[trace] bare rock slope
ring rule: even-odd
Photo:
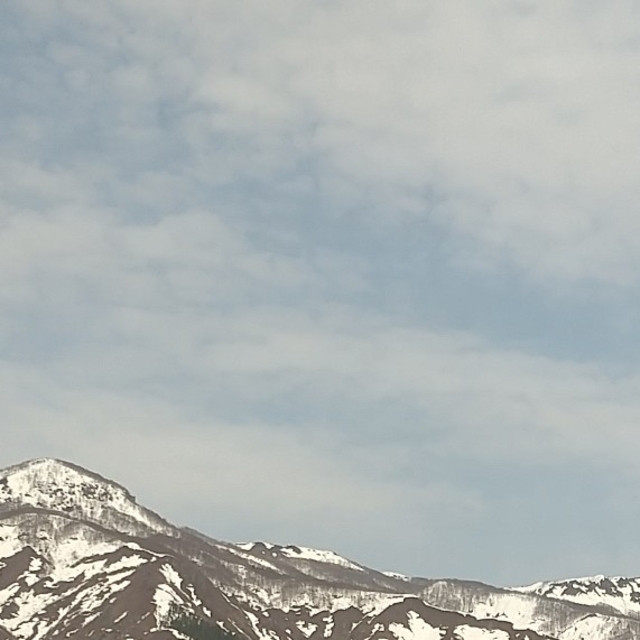
[[[520,589],[505,589],[456,580],[432,580],[390,575],[367,568],[329,551],[262,543],[236,544],[215,540],[195,531],[176,527],[138,504],[126,488],[70,463],[40,458],[0,471],[0,640],[57,640],[62,638],[135,640],[185,638],[169,627],[169,611],[175,606],[249,640],[607,640],[640,638],[640,580],[600,578],[534,585]]]

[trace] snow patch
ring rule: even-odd
[[[73,518],[83,519],[110,527],[116,530],[139,536],[145,532],[159,532],[175,536],[175,530],[158,516],[138,505],[128,491],[122,487],[72,465],[53,459],[44,458],[35,460],[3,470],[0,474],[0,504],[30,506],[59,512]]]
[[[408,613],[408,623],[405,625],[398,623],[393,623],[389,625],[389,632],[393,634],[398,640],[441,640],[444,632],[440,627],[434,627],[424,620],[415,612]]]
[[[412,581],[411,580],[411,578],[403,574],[390,571],[381,571],[382,574],[388,577],[408,582]]]
[[[312,548],[292,546],[287,546],[280,549],[280,553],[286,557],[305,560],[336,565],[362,572],[364,569],[360,566],[341,556],[331,551],[314,549]]]
[[[493,630],[466,625],[456,627],[455,632],[462,640],[509,640],[509,633],[502,630]]]

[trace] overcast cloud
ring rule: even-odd
[[[384,2],[376,0],[246,3],[223,0],[105,2],[9,0],[0,25],[0,421],[0,467],[43,455],[71,460],[119,481],[165,517],[230,541],[253,539],[325,547],[377,568],[433,577],[445,575],[505,584],[596,573],[638,575],[640,405],[639,322],[640,246],[640,9],[634,1]]]

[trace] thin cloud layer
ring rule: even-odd
[[[193,1],[186,4],[116,4],[88,9],[75,2],[59,3],[55,9],[27,3],[15,10],[45,37],[59,77],[51,89],[60,102],[75,95],[83,105],[77,135],[111,155],[134,152],[131,159],[117,158],[138,172],[154,158],[176,170],[187,170],[213,185],[252,180],[294,189],[304,172],[343,210],[367,208],[369,218],[418,215],[468,239],[473,261],[497,267],[509,262],[536,280],[576,282],[585,279],[624,285],[635,282],[638,267],[634,203],[639,195],[632,168],[638,160],[637,34],[633,28],[636,9],[623,2],[597,8],[573,3],[491,3],[480,6],[415,3],[398,7],[366,2],[298,6],[289,2],[243,12],[222,2],[208,3]],[[40,93],[48,65],[30,55],[27,77],[15,80]],[[82,130],[98,123],[98,131]]]

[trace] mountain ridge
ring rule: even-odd
[[[517,588],[495,587],[472,581],[410,577],[372,569],[331,551],[261,542],[235,543],[221,541],[187,527],[178,528],[139,504],[126,488],[76,464],[49,458],[39,458],[0,470],[0,640],[56,640],[69,637],[166,640],[185,637],[171,629],[169,613],[173,606],[247,640],[589,640],[640,639],[640,622],[628,605],[611,606],[613,596],[633,601],[631,593],[605,593],[593,586],[591,603],[572,602],[570,593],[558,594],[560,581]]]
[[[52,510],[71,517],[101,524],[108,518],[107,513],[111,511],[111,526],[122,529],[122,533],[136,533],[138,525],[169,534],[177,529],[155,512],[139,505],[131,492],[118,483],[72,463],[53,458],[37,458],[0,470],[0,514],[10,508],[14,502],[21,506]]]

